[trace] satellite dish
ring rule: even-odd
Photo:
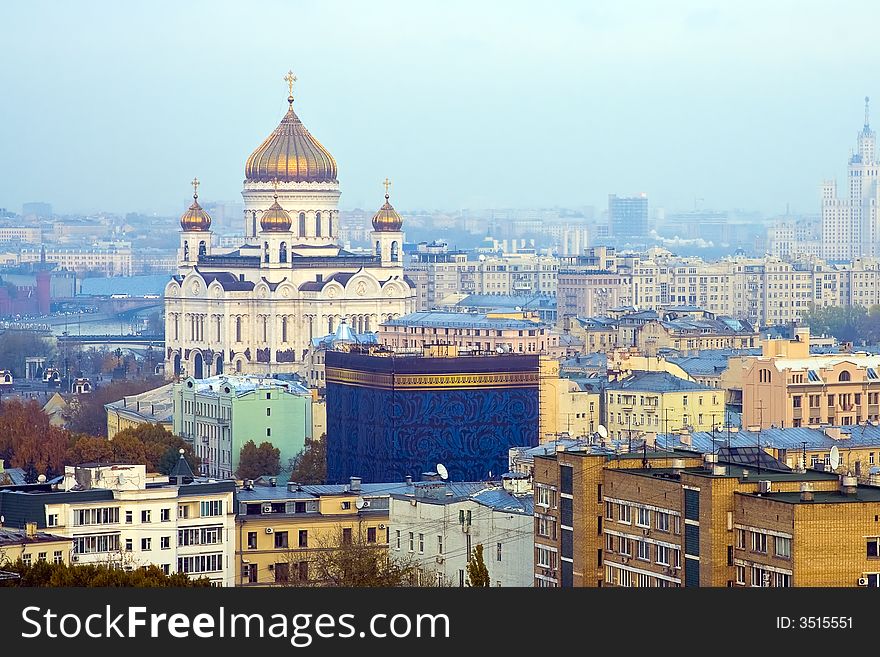
[[[838,446],[833,446],[830,451],[830,465],[833,470],[837,470],[840,464],[840,454]]]
[[[442,480],[447,480],[449,475],[447,468],[441,463],[436,464],[436,470]]]
[[[609,436],[608,431],[606,427],[605,426],[600,424],[597,429],[597,434],[603,439],[605,439]]]
[[[359,495],[356,499],[355,503],[356,507],[358,510],[363,509],[365,505],[365,501],[363,497]]]

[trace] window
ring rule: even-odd
[[[193,573],[214,572],[222,570],[223,558],[223,553],[208,554],[178,558],[178,572]]]
[[[257,549],[257,532],[248,532],[247,537],[247,548],[253,550]]]
[[[178,519],[188,519],[189,515],[189,509],[187,505],[178,505]]]
[[[537,519],[537,532],[539,536],[546,537],[556,540],[557,536],[556,525],[555,519],[542,516]]]
[[[773,575],[773,586],[778,588],[782,587],[786,588],[791,586],[791,575],[786,573],[774,572]]]
[[[284,562],[280,563],[274,563],[274,575],[276,583],[287,583],[289,580],[289,569],[290,564]]]
[[[144,523],[150,523],[151,521],[151,511],[149,510],[142,510],[141,515],[141,522]]]
[[[621,503],[617,503],[617,510],[618,522],[626,524],[631,524],[631,506]]]
[[[751,547],[753,552],[767,554],[767,534],[761,532],[751,531]]]
[[[100,507],[98,508],[74,509],[74,526],[109,524],[115,524],[119,522],[119,507]]]
[[[415,549],[415,539],[414,534],[413,532],[409,532],[409,551],[414,553]]]
[[[605,507],[605,515],[606,519],[610,520],[614,520],[614,503],[606,500]]]
[[[851,379],[851,375],[849,371],[844,370],[840,372],[838,379],[840,382],[844,382],[852,380]]]
[[[377,529],[374,527],[367,527],[367,543],[377,543]]]
[[[125,551],[129,552],[133,550],[133,539],[129,538],[125,540]]]
[[[288,537],[288,531],[280,531],[274,533],[274,544],[275,548],[289,548]]]
[[[757,566],[752,566],[751,571],[751,579],[752,577],[751,586],[754,587],[769,587],[770,583],[770,573],[764,569]]]
[[[793,396],[792,398],[793,404],[793,408],[797,409],[801,408],[802,402],[802,397],[798,395],[799,396]]]
[[[418,536],[419,540],[419,553],[422,554],[424,553],[424,534],[420,532]]]
[[[745,585],[746,570],[745,566],[737,565],[735,568],[735,578],[736,584],[741,585]]]
[[[617,569],[618,581],[618,586],[623,587],[632,587],[632,574],[629,570]]]
[[[54,527],[58,525],[58,514],[49,514],[47,518],[47,527]],[[873,462],[873,452],[872,454],[872,464]]]
[[[164,550],[169,549],[170,549],[171,546],[170,541],[170,537],[168,536],[162,536],[164,537],[160,537],[160,549]]]
[[[54,551],[53,556],[53,563],[58,564],[63,563],[63,552],[61,551]]]
[[[267,437],[271,437],[271,428],[267,427],[266,430],[266,435]]]
[[[650,545],[645,541],[637,541],[637,555],[638,559],[646,561],[650,561],[651,557],[650,552]]]
[[[222,500],[212,500],[208,501],[200,501],[200,513],[201,517],[216,516],[222,515]]]
[[[606,549],[610,552],[614,552],[615,547],[614,542],[615,544],[615,536],[610,534],[606,534]]]
[[[144,551],[150,551],[151,549],[151,538],[142,538],[141,541],[141,550]]]
[[[880,557],[880,551],[878,551],[878,543],[880,540],[876,537],[870,537],[867,542],[867,557],[871,558],[875,558]]]
[[[641,508],[641,507],[637,509],[637,518],[636,525],[640,527],[646,528],[650,528],[650,515],[651,513],[649,509]]]
[[[160,522],[169,522],[171,519],[171,509],[167,508],[163,508],[160,512]]]
[[[464,587],[465,583],[465,572],[462,568],[459,571],[459,585],[460,587]]]
[[[401,532],[400,530],[396,530],[396,549],[399,550],[401,549]]]
[[[32,557],[30,553],[26,553],[21,556],[22,561],[25,566],[30,566]],[[75,542],[75,546],[76,548],[76,544]]]
[[[775,556],[788,559],[791,558],[791,538],[781,537],[777,536],[774,538],[775,550]]]
[[[271,416],[271,408],[267,408],[266,411],[266,415],[267,417]]]
[[[666,546],[661,545],[657,545],[656,550],[656,562],[661,565],[670,565],[670,548]]]
[[[308,548],[308,530],[299,530],[298,535],[298,547],[303,548]]]
[[[547,548],[542,546],[537,546],[537,565],[540,567],[554,569],[556,568],[556,553]]]
[[[746,530],[737,528],[736,531],[736,547],[740,549],[746,549]]]
[[[573,494],[573,468],[570,466],[560,466],[560,489],[562,494]]]
[[[669,523],[670,515],[665,512],[659,512],[659,511],[655,513],[655,526],[658,531],[669,532]]]
[[[343,501],[341,504],[341,508],[344,510],[350,510],[351,506],[351,502],[349,501]]]
[[[47,560],[47,552],[39,552],[38,555],[38,561],[41,561],[46,562]]]
[[[626,556],[632,556],[631,547],[631,539],[621,536],[619,539],[619,554]]]
[[[502,543],[498,542],[496,546],[496,561],[501,562],[502,560]]]

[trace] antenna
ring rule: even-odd
[[[355,505],[358,510],[363,509],[365,505],[365,500],[362,496],[358,496],[355,501]]]
[[[839,449],[836,445],[831,448],[830,453],[830,463],[832,470],[836,471],[840,464],[840,453]]]
[[[447,480],[449,476],[448,469],[441,463],[436,464],[436,470],[442,480]]]

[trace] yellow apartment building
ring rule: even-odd
[[[26,565],[30,565],[40,561],[69,564],[73,546],[73,539],[37,530],[37,523],[30,522],[25,524],[25,529],[17,529],[0,526],[0,569],[6,564],[10,564],[20,560]]]

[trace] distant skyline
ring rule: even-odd
[[[18,212],[24,202],[46,201],[59,213],[135,211],[168,215],[183,212],[193,176],[201,179],[200,197],[207,201],[239,201],[246,158],[277,125],[286,109],[287,88],[282,78],[289,68],[297,74],[295,109],[306,126],[338,160],[342,208],[379,208],[385,176],[393,179],[392,202],[401,209],[517,208],[590,205],[605,210],[609,194],[648,194],[651,209],[686,210],[695,207],[758,210],[766,214],[819,213],[819,188],[826,177],[844,181],[847,161],[863,122],[863,98],[872,96],[873,124],[880,127],[879,42],[869,36],[880,15],[877,3],[769,2],[550,2],[309,2],[256,0],[252,2],[61,3],[42,1],[1,5],[5,55],[1,58],[0,205]]]

